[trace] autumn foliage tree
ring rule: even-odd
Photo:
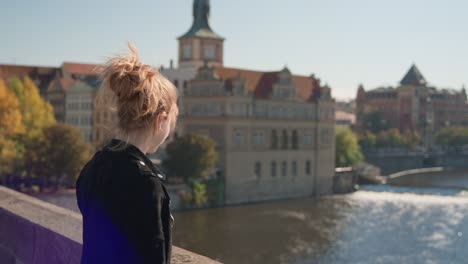
[[[3,174],[4,175],[13,173],[15,169],[15,165],[20,158],[17,151],[17,144],[15,139],[25,131],[23,124],[19,101],[15,95],[7,86],[4,80],[0,80],[0,158],[0,180]]]
[[[18,177],[36,178],[46,181],[52,177],[71,184],[90,155],[90,145],[84,142],[83,137],[78,128],[62,124],[55,124],[52,106],[40,97],[39,90],[31,79],[27,77],[22,79],[14,77],[7,80],[0,80],[0,180],[6,175],[12,175]]]

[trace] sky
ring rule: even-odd
[[[397,85],[412,64],[416,64],[429,83],[440,88],[461,89],[464,84],[468,85],[468,1],[464,0],[308,0],[211,0],[211,25],[215,32],[226,38],[224,61],[225,66],[267,71],[281,70],[285,65],[295,74],[302,75],[314,74],[332,87],[334,96],[338,99],[354,98],[359,84],[363,84],[366,89]],[[126,52],[126,43],[130,40],[137,48],[144,63],[156,66],[161,65],[168,66],[171,59],[177,61],[177,38],[190,28],[192,21],[192,0],[40,0],[1,0],[0,19],[0,63],[52,66],[60,66],[63,62],[102,63],[111,55]]]

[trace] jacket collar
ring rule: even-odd
[[[106,147],[107,148],[112,146],[116,146],[118,144],[125,144],[125,148],[121,151],[126,153],[147,165],[151,170],[161,181],[165,181],[167,180],[167,176],[156,166],[153,163],[148,157],[147,155],[142,152],[139,148],[132,144],[124,142],[124,141],[117,139],[113,138],[110,142]]]

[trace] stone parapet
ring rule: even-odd
[[[80,214],[36,199],[1,186],[0,187],[0,263],[4,264],[17,263],[28,263],[67,264],[80,263],[82,243],[82,219]],[[172,263],[177,264],[183,263],[214,264],[218,262],[177,247],[173,247]]]

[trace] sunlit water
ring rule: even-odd
[[[371,186],[352,194],[322,198],[317,200],[311,199],[297,200],[175,213],[174,244],[187,249],[227,263],[360,263],[364,264],[385,263],[406,263],[410,264],[425,263],[464,263],[468,263],[468,221],[465,216],[468,212],[468,197],[464,191],[445,189],[424,189]]]
[[[304,199],[174,213],[175,220],[173,244],[226,263],[264,263],[268,264],[283,263],[301,264],[310,263],[329,263],[346,264],[350,263],[373,264],[417,264],[421,263],[434,264],[468,264],[468,220],[465,216],[468,212],[468,192],[450,189],[409,188],[382,186],[368,186],[353,194],[327,197],[318,199]],[[46,195],[39,198],[77,211],[74,195]]]

